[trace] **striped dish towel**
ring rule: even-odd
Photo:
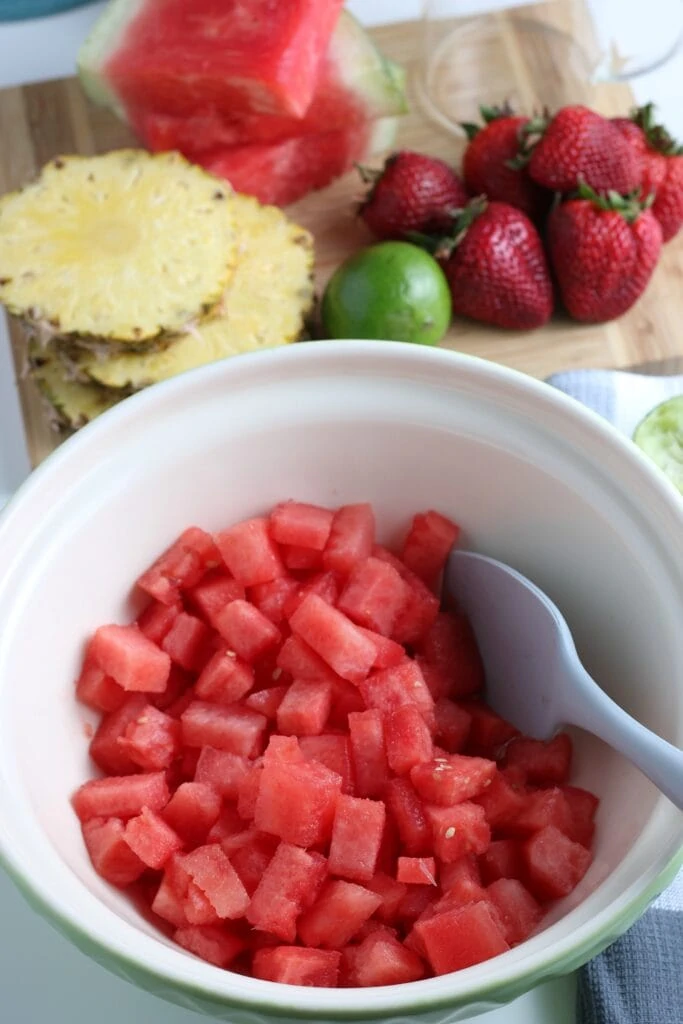
[[[578,976],[578,1024],[683,1024],[683,871],[670,887],[656,900],[645,914],[623,937],[581,969]],[[603,416],[630,437],[641,419],[658,403],[683,392],[683,376],[650,376],[610,370],[578,370],[552,375],[548,382]]]

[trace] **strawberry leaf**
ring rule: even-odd
[[[654,115],[655,105],[651,102],[641,107],[633,108],[630,113],[630,117],[642,130],[646,138],[649,147],[667,156],[674,156],[683,154],[683,145],[677,142],[663,125],[656,124]]]

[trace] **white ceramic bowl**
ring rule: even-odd
[[[90,774],[85,727],[92,717],[73,699],[73,683],[85,639],[96,625],[131,614],[130,585],[142,568],[189,523],[214,529],[259,512],[287,496],[329,504],[370,499],[388,541],[415,510],[434,506],[463,524],[465,544],[508,561],[540,583],[565,611],[589,671],[631,712],[672,742],[683,746],[683,501],[627,440],[572,401],[544,385],[495,365],[462,356],[404,345],[341,341],[239,357],[183,376],[129,400],[69,441],[33,474],[0,520],[0,845],[5,864],[31,902],[80,947],[112,970],[167,998],[237,1024],[252,1024],[280,1016],[292,1021],[387,1018],[450,1022],[490,1009],[548,977],[574,969],[623,931],[673,875],[683,843],[683,818],[635,769],[587,735],[577,737],[576,779],[601,795],[595,862],[578,890],[553,912],[541,933],[499,958],[450,976],[371,990],[319,990],[276,985],[218,970],[178,949],[139,916],[128,899],[96,877],[84,850],[69,794]]]

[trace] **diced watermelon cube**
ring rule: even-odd
[[[425,965],[419,956],[404,945],[386,929],[381,929],[367,936],[357,947],[355,961],[355,970],[353,974],[353,985],[361,987],[383,986],[416,981],[425,975]]]
[[[384,739],[384,730],[381,712],[373,708],[360,712],[353,712],[348,715],[349,740],[355,785],[356,795],[363,797],[375,797],[381,795],[390,777]]]
[[[310,987],[338,987],[341,952],[333,950],[313,949],[296,946],[280,946],[257,950],[252,960],[252,973],[254,977],[273,982]]]
[[[323,887],[315,903],[299,919],[297,929],[302,941],[306,946],[339,949],[346,945],[381,904],[381,897],[360,885],[342,880],[328,880]]]
[[[217,534],[215,540],[223,561],[234,578],[247,587],[268,582],[287,574],[275,544],[269,535],[268,522],[265,518],[256,518],[239,523],[232,527]]]
[[[439,888],[430,884],[407,886],[407,894],[401,901],[396,913],[396,920],[406,929],[419,919],[426,918],[431,915],[431,910],[439,897]],[[419,949],[412,943],[407,943],[410,948],[424,955],[424,949]]]
[[[331,572],[324,572],[318,574],[304,583],[299,585],[296,591],[287,598],[283,607],[285,618],[290,619],[309,594],[314,594],[330,605],[335,605],[338,599],[340,589],[337,575]]]
[[[328,682],[317,682],[309,680],[295,680],[288,689],[277,711],[277,727],[281,733],[302,736],[315,736],[322,733],[330,713],[332,702],[332,685]]]
[[[296,921],[303,910],[314,903],[326,875],[326,859],[318,853],[306,851],[297,846],[282,841],[265,870],[246,912],[246,918],[253,927],[269,932],[286,942],[293,942],[296,937]]]
[[[328,509],[314,505],[292,501],[288,501],[276,506],[270,515],[270,533],[274,540],[280,544],[322,551],[328,541],[334,513]]]
[[[471,700],[462,705],[471,716],[471,724],[466,751],[476,755],[496,759],[501,749],[514,737],[519,735],[519,731],[511,724],[498,715],[482,702],[477,700]]]
[[[181,866],[205,895],[218,915],[222,919],[234,919],[244,916],[250,901],[249,896],[237,873],[220,846],[215,843],[199,847],[180,858]]]
[[[243,702],[245,706],[264,715],[270,720],[276,720],[278,709],[288,690],[287,684],[281,686],[275,686],[255,692],[250,693]]]
[[[291,571],[298,571],[319,570],[323,568],[322,557],[322,552],[314,550],[310,548],[293,546],[281,546],[281,557],[287,569]]]
[[[512,946],[524,941],[533,931],[543,916],[542,908],[521,882],[516,879],[501,878],[488,886],[487,898],[497,910],[503,925],[503,930],[506,941]]]
[[[151,910],[165,921],[177,928],[187,927],[188,923],[184,908],[184,892],[179,892],[172,872],[165,871],[157,890],[151,902]]]
[[[568,733],[558,733],[551,741],[545,742],[521,736],[513,738],[505,749],[505,765],[521,767],[530,783],[542,786],[555,785],[566,783],[570,773],[572,753],[572,743]]]
[[[407,885],[382,872],[377,872],[371,879],[365,882],[365,887],[374,892],[381,897],[382,901],[375,913],[377,917],[384,921],[394,921],[401,901],[406,896],[408,889]]]
[[[106,818],[93,817],[83,822],[82,829],[85,844],[94,868],[98,875],[114,886],[124,888],[136,881],[146,869],[146,865],[133,851],[125,840],[123,822],[115,817]]]
[[[256,608],[245,600],[235,600],[226,606],[216,619],[217,630],[233,650],[248,662],[253,662],[281,641],[281,634],[278,628]]]
[[[339,678],[326,662],[302,640],[296,636],[290,636],[284,642],[278,653],[277,660],[278,667],[293,678],[322,682],[326,681],[332,684]]]
[[[328,723],[328,729],[338,731],[348,731],[348,715],[367,709],[357,686],[338,677],[332,685],[332,706]]]
[[[245,587],[222,570],[216,570],[203,578],[197,585],[187,592],[187,602],[211,627],[216,628],[216,618],[225,607],[233,600],[244,599],[245,595]]]
[[[263,763],[280,762],[284,761],[287,762],[302,763],[305,759],[301,748],[299,739],[295,736],[283,736],[273,732],[270,737],[263,758]]]
[[[154,693],[162,692],[166,687],[171,665],[171,661],[168,654],[162,651],[135,626],[107,625],[97,629],[88,646],[88,655],[106,674],[114,679],[124,690]]]
[[[176,617],[170,629],[161,642],[161,647],[171,658],[173,662],[189,672],[198,672],[202,670],[210,653],[209,645],[213,635],[210,629],[200,619],[181,610]]]
[[[173,718],[150,704],[146,704],[137,717],[128,724],[118,742],[136,765],[147,771],[154,771],[168,768],[180,752],[180,724]]]
[[[499,827],[501,831],[514,836],[524,836],[540,830],[550,825],[562,831],[566,836],[572,832],[573,819],[570,807],[560,787],[550,789],[533,791],[526,794],[522,808],[512,820]]]
[[[397,881],[408,884],[437,885],[436,876],[437,871],[435,857],[399,857],[397,868]]]
[[[165,711],[175,718],[179,717],[175,710],[178,705],[177,702],[189,692],[195,677],[172,663],[166,687],[161,693],[148,695],[149,702],[161,710]]]
[[[76,684],[76,696],[84,704],[96,710],[106,712],[113,712],[120,708],[127,699],[127,693],[114,679],[109,676],[90,658],[86,658]]]
[[[226,838],[244,830],[244,821],[238,812],[236,805],[229,803],[224,803],[222,807],[218,818],[216,822],[211,828],[206,838],[206,842],[221,842]]]
[[[178,614],[182,609],[182,605],[166,605],[153,599],[139,616],[136,621],[138,627],[143,634],[155,644],[160,645],[172,626]]]
[[[394,667],[406,659],[406,653],[402,645],[387,637],[368,629],[361,628],[361,632],[373,643],[376,649],[376,657],[372,667],[373,669],[378,670]]]
[[[257,829],[279,836],[284,842],[307,846],[312,846],[327,840],[331,834],[337,798],[341,790],[341,778],[320,764],[309,762],[298,763],[281,761],[270,761],[264,764],[254,815],[254,823]]]
[[[237,805],[238,814],[245,821],[253,821],[263,773],[263,764],[255,761],[247,774],[239,783]]]
[[[491,831],[486,821],[483,809],[476,804],[465,802],[449,807],[425,806],[425,813],[432,829],[434,854],[445,864],[457,860],[469,853],[482,854],[487,848],[491,839]]]
[[[446,893],[454,888],[462,888],[466,886],[475,886],[480,889],[482,882],[478,860],[474,854],[468,854],[458,860],[441,866],[439,881],[442,891]]]
[[[569,894],[583,878],[592,861],[592,853],[579,843],[574,842],[556,827],[549,825],[534,834],[523,844],[523,854],[528,875],[528,887],[538,900],[544,900],[561,898]]]
[[[182,947],[202,959],[221,968],[225,968],[242,952],[245,947],[244,939],[218,926],[188,926],[177,929],[173,937],[175,942]]]
[[[561,790],[569,806],[572,817],[571,831],[568,833],[570,838],[589,848],[592,843],[595,827],[594,819],[600,800],[593,794],[581,788],[572,786],[562,786]]]
[[[155,811],[161,811],[168,802],[170,796],[164,772],[157,772],[120,777],[112,776],[105,778],[86,781],[75,793],[72,802],[77,815],[82,822],[97,817],[126,819],[139,815],[144,806]]]
[[[342,778],[341,793],[352,794],[354,790],[353,773],[349,743],[346,736],[337,734],[324,733],[316,736],[302,736],[299,742],[301,752],[305,760],[318,762]]]
[[[229,751],[206,746],[201,748],[194,776],[195,782],[209,787],[223,799],[232,800],[238,800],[240,784],[250,770],[251,764],[247,757],[235,754]]]
[[[483,881],[487,885],[501,878],[510,878],[523,880],[525,875],[525,868],[522,853],[522,841],[514,839],[502,839],[492,841],[488,848],[479,859],[480,868]]]
[[[189,878],[182,905],[184,914],[191,925],[211,925],[218,924],[221,920],[215,908],[203,891],[192,879]]]
[[[458,753],[465,747],[471,727],[472,718],[468,711],[446,698],[436,699],[434,710],[435,727],[434,738],[450,753]]]
[[[411,780],[419,796],[427,803],[448,806],[472,799],[485,792],[498,772],[495,762],[486,759],[455,754],[451,754],[415,765],[410,772]]]
[[[182,735],[183,742],[190,747],[210,746],[246,757],[255,757],[263,750],[267,719],[256,712],[236,704],[224,706],[194,700],[181,715]]]
[[[384,792],[386,807],[396,825],[406,854],[412,856],[428,855],[432,853],[432,837],[431,828],[427,819],[424,807],[408,778],[397,778],[390,781],[386,786]]]
[[[127,726],[136,720],[147,705],[147,697],[143,694],[129,694],[121,707],[103,717],[90,744],[89,751],[91,757],[97,766],[108,775],[123,775],[135,772],[140,768],[131,758],[129,753],[118,740],[124,736]]]
[[[188,846],[194,846],[203,843],[213,825],[218,821],[221,809],[221,797],[215,789],[198,781],[182,783],[174,793],[163,811],[163,818]]]
[[[403,547],[401,558],[405,565],[425,582],[430,587],[435,585],[444,567],[451,548],[457,543],[460,533],[460,527],[439,513],[432,510],[415,515]]]
[[[375,647],[347,617],[316,595],[310,593],[289,620],[291,629],[303,640],[341,677],[352,682],[360,682],[368,675],[376,656]]]
[[[368,881],[374,876],[384,831],[386,816],[386,808],[382,802],[359,798],[341,794],[337,800],[328,861],[328,869],[330,873],[356,881]]]
[[[423,943],[429,961],[435,973],[441,975],[472,966],[507,951],[509,947],[502,931],[496,911],[485,901],[479,901],[417,923],[414,928]]]
[[[124,832],[125,840],[133,851],[145,865],[156,870],[162,869],[170,856],[180,850],[183,845],[183,841],[177,833],[167,824],[165,820],[147,807],[143,807],[141,813],[127,822]]]
[[[505,771],[497,771],[493,776],[488,787],[473,798],[483,808],[488,822],[492,829],[503,828],[513,822],[524,808],[526,801],[526,790],[524,786],[519,784]]]
[[[422,658],[433,670],[442,674],[444,681],[442,692],[437,695],[457,698],[469,696],[481,690],[484,684],[484,672],[483,665],[474,633],[466,616],[449,613],[440,613],[429,630],[421,640],[419,647]]]
[[[375,522],[373,510],[369,504],[355,504],[340,507],[334,515],[328,540],[323,553],[323,561],[326,568],[347,576],[358,563],[366,559],[371,555],[374,542]]]
[[[338,601],[338,608],[354,622],[383,636],[390,637],[397,617],[409,598],[409,588],[394,567],[376,558],[370,557],[354,566]]]
[[[408,774],[413,768],[431,760],[433,753],[433,746],[430,732],[419,709],[416,704],[407,704],[385,715],[384,732],[388,763],[393,772],[399,775]]]
[[[223,704],[230,704],[238,701],[250,691],[254,684],[254,672],[250,665],[237,656],[235,651],[223,647],[214,653],[201,672],[195,686],[196,697],[202,700]]]
[[[434,702],[426,686],[420,669],[416,662],[411,659],[407,659],[399,665],[379,672],[374,672],[359,683],[359,689],[368,708],[376,708],[386,715],[405,705],[415,704],[429,721],[433,713]]]
[[[288,577],[281,577],[266,583],[255,585],[249,589],[248,598],[259,610],[265,616],[276,625],[280,624],[284,619],[288,617],[285,613],[285,606],[288,600],[301,589],[300,583],[295,579]]]
[[[422,639],[432,626],[438,614],[440,605],[439,599],[424,583],[419,577],[405,569],[402,574],[404,580],[409,586],[409,598],[397,617],[392,633],[392,639],[402,644],[416,644]]]
[[[190,588],[197,584],[208,567],[218,564],[218,553],[209,534],[196,527],[190,527],[137,579],[137,586],[161,603],[168,605],[176,605],[179,601],[181,589]]]
[[[250,896],[254,893],[260,881],[278,846],[278,839],[266,833],[260,832],[255,829],[248,829],[242,832],[226,838],[221,843],[222,849],[230,861]]]

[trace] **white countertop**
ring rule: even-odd
[[[185,1010],[168,1005],[120,981],[83,956],[33,914],[4,875],[0,874],[0,961],[1,1021],[11,1024],[113,1024],[125,1020],[135,1024],[199,1024],[203,1018]],[[78,47],[105,4],[97,3],[61,15],[19,23],[0,24],[0,88],[72,74]],[[0,443],[0,500],[20,482],[28,468],[4,324],[0,318]],[[506,1008],[477,1018],[478,1024],[574,1024],[575,980],[571,978],[545,985]],[[653,99],[658,103],[661,117],[677,135],[683,136],[683,54],[664,67],[632,83],[638,101]],[[405,20],[419,16],[420,0],[348,0],[348,6],[366,25]],[[461,12],[464,8],[502,6],[507,0],[457,0]],[[635,0],[620,0],[621,11],[630,3],[643,6]],[[2,145],[11,147],[11,139],[0,139]]]

